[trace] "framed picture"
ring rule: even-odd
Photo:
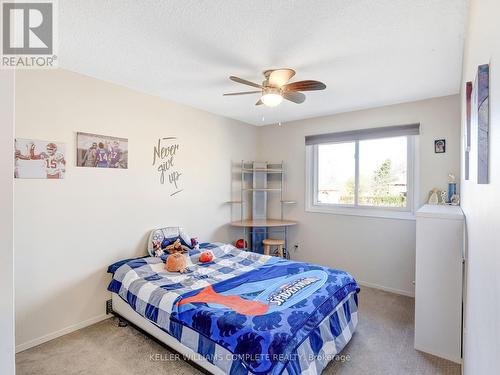
[[[77,135],[77,166],[81,167],[104,168],[128,169],[128,139],[102,135],[78,132]]]
[[[475,124],[477,124],[477,184],[489,184],[489,126],[490,119],[489,102],[489,64],[479,65],[474,86],[474,105]]]
[[[437,139],[439,140],[435,140],[434,143],[435,153],[445,153],[446,151],[446,140],[444,139]]]
[[[66,167],[65,144],[52,141],[47,141],[27,139],[15,139],[15,161],[14,178],[39,179],[63,179],[65,174]]]
[[[464,135],[465,133],[464,142],[465,140],[464,149],[465,153],[464,154],[464,176],[465,180],[469,180],[470,161],[471,139],[471,103],[472,93],[473,89],[472,82],[466,82],[466,115],[465,128]]]

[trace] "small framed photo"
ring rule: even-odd
[[[15,138],[15,162],[14,177],[21,179],[63,179],[65,175],[66,165],[65,144],[53,141],[48,141],[29,139],[25,139]]]
[[[102,135],[78,132],[77,133],[77,167],[108,168],[128,169],[128,139]]]
[[[446,140],[444,139],[438,139],[440,140],[435,140],[434,143],[435,153],[445,153],[446,151]]]

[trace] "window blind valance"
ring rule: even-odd
[[[414,124],[392,126],[357,130],[322,134],[305,136],[305,144],[310,145],[326,143],[331,143],[352,141],[368,139],[383,138],[414,135],[419,135],[420,123],[416,123]]]

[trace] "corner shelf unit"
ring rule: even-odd
[[[293,204],[297,202],[293,200],[288,200],[284,198],[284,166],[283,162],[279,163],[259,162],[254,161],[248,162],[242,161],[239,170],[241,177],[240,198],[226,202],[228,203],[241,205],[240,210],[240,220],[230,222],[231,226],[242,228],[245,241],[248,233],[250,236],[250,247],[252,251],[262,252],[262,239],[267,238],[268,232],[281,233],[285,243],[285,250],[287,247],[287,227],[298,224],[296,222],[284,219],[284,207]],[[272,203],[279,204],[279,218],[268,218],[268,206]]]

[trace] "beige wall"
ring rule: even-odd
[[[169,225],[183,225],[190,234],[204,240],[232,241],[240,234],[226,226],[231,217],[230,206],[225,204],[239,187],[239,177],[231,174],[231,165],[243,159],[285,161],[287,170],[285,198],[298,200],[298,205],[287,208],[286,216],[298,220],[300,224],[290,232],[290,244],[299,244],[299,251],[291,254],[293,258],[349,270],[359,280],[368,284],[409,295],[413,294],[415,233],[414,221],[309,213],[304,211],[304,135],[309,134],[420,122],[422,126],[419,155],[420,169],[420,202],[424,202],[428,189],[445,186],[447,173],[459,171],[459,96],[446,97],[290,123],[282,127],[270,126],[257,128],[67,71],[22,71],[17,78],[16,137],[66,142],[68,163],[66,179],[58,181],[36,180],[15,180],[16,300],[16,346],[20,350],[104,318],[104,302],[110,295],[105,291],[110,277],[105,272],[107,265],[117,260],[143,253],[150,228]],[[129,170],[106,170],[75,167],[76,130],[129,138]],[[168,187],[160,184],[152,163],[153,148],[158,137],[178,136],[181,146],[178,163],[183,174],[181,182],[184,192],[170,198]],[[433,154],[433,140],[437,138],[447,138],[447,154]]]
[[[15,373],[14,368],[14,274],[13,241],[13,173],[12,169],[13,161],[14,103],[14,71],[0,70],[0,129],[1,133],[0,141],[0,237],[2,244],[0,251],[0,368],[0,374],[10,375]]]
[[[460,122],[460,108],[459,95],[439,98],[372,109],[288,123],[281,126],[266,126],[259,129],[259,156],[261,160],[284,160],[286,164],[286,189],[285,198],[297,200],[298,205],[287,208],[286,217],[298,220],[300,224],[290,232],[290,245],[299,244],[299,250],[294,252],[291,245],[291,256],[296,259],[348,270],[362,283],[413,296],[415,245],[415,221],[337,215],[305,212],[305,155],[304,136],[338,131],[415,123],[421,124],[418,155],[419,169],[419,206],[424,203],[430,190],[435,187],[446,188],[448,172],[459,176]],[[443,154],[434,154],[434,139],[447,139],[447,152]]]
[[[105,301],[110,296],[106,290],[110,277],[106,273],[107,265],[120,259],[144,253],[147,233],[152,228],[171,225],[183,225],[188,233],[203,240],[227,241],[234,237],[227,225],[230,219],[230,207],[223,203],[231,198],[231,161],[255,158],[257,131],[255,127],[224,118],[67,71],[22,71],[17,75],[16,137],[66,142],[67,151],[67,171],[65,180],[15,180],[15,229],[16,251],[15,273],[16,293],[16,345],[19,350],[104,318]],[[81,131],[129,138],[129,170],[75,168],[75,152],[76,131]],[[152,166],[153,147],[159,137],[178,136],[181,146],[177,162],[182,173],[181,182],[184,191],[171,198],[169,187],[159,183],[157,174]]]
[[[462,207],[466,215],[468,239],[467,262],[467,292],[465,318],[464,370],[466,374],[500,374],[500,238],[499,234],[500,224],[500,105],[498,101],[500,90],[499,66],[500,62],[500,30],[498,20],[500,12],[500,2],[496,0],[471,0],[470,5],[469,23],[464,56],[463,87],[467,81],[474,81],[478,65],[490,63],[490,157],[489,162],[490,184],[477,185],[475,148],[473,143],[470,174],[471,180],[462,182]],[[465,98],[463,93],[462,111],[465,115]]]

